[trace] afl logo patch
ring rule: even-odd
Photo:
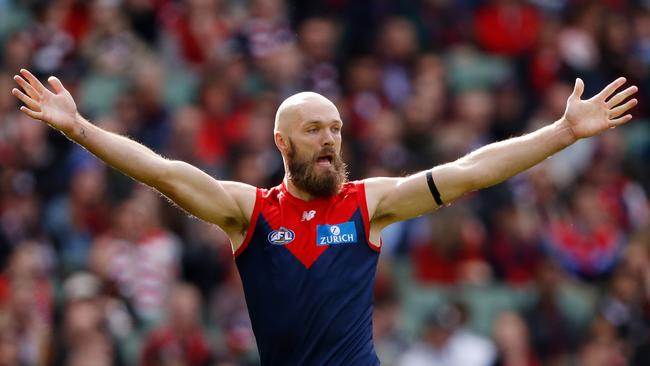
[[[280,229],[271,232],[268,236],[268,240],[271,244],[276,245],[285,245],[293,241],[295,237],[295,233],[291,230],[283,227],[278,228]]]

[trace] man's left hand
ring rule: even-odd
[[[625,114],[638,103],[636,98],[627,100],[639,90],[636,86],[631,86],[617,93],[614,92],[626,83],[626,78],[620,77],[606,87],[595,96],[586,100],[582,100],[581,97],[584,90],[584,83],[580,78],[576,79],[575,87],[567,102],[567,107],[563,118],[567,124],[576,140],[596,135],[610,128],[614,128],[627,122],[632,119],[632,114]]]

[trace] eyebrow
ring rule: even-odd
[[[327,122],[323,122],[322,120],[312,120],[305,122],[304,126],[307,126],[315,124],[320,125],[327,124]],[[343,125],[342,121],[338,120],[331,120],[330,123],[342,126]]]

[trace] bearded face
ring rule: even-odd
[[[323,148],[318,152],[311,156],[304,156],[298,152],[295,146],[290,139],[288,140],[289,150],[287,156],[288,162],[289,178],[297,188],[316,197],[328,197],[336,194],[347,180],[347,167],[333,147],[329,146]]]

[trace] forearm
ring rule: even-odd
[[[126,137],[109,132],[94,125],[78,115],[70,128],[62,132],[70,139],[82,146],[109,165],[134,179],[154,188],[192,215],[219,226],[232,238],[239,240],[244,226],[252,213],[256,195],[256,188],[242,183],[218,181],[199,169],[187,163],[176,160],[167,160],[143,145]]]
[[[487,145],[475,151],[460,159],[459,163],[467,170],[470,176],[470,190],[476,190],[497,184],[539,163],[555,153],[574,143],[576,139],[564,119],[560,119],[554,123],[528,134]]]
[[[77,114],[73,127],[68,131],[62,131],[66,137],[77,143],[112,167],[136,180],[160,190],[159,186],[164,180],[165,170],[167,166],[166,160],[143,145],[126,137],[109,132],[94,125]]]
[[[415,217],[430,211],[439,206],[434,197],[434,191],[438,192],[442,203],[451,203],[468,192],[491,186],[529,168],[576,141],[575,137],[562,119],[552,124],[526,135],[487,145],[455,161],[435,167],[431,170],[432,176],[431,186],[426,176],[426,171],[402,178],[382,178],[366,180],[367,201],[373,224],[383,227],[394,222]]]

